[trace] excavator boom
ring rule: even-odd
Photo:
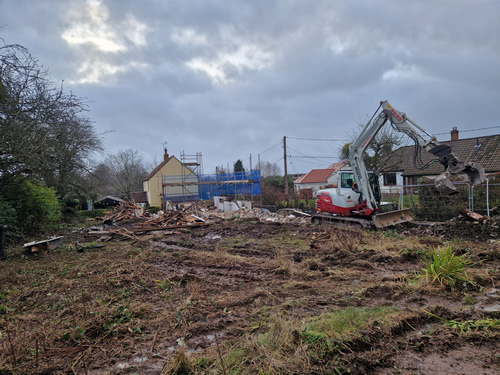
[[[452,174],[466,173],[473,185],[480,184],[486,177],[482,166],[472,163],[467,164],[461,161],[454,155],[450,146],[445,144],[440,144],[437,139],[415,122],[408,118],[405,113],[398,111],[390,105],[388,101],[381,101],[378,109],[365,126],[358,137],[349,148],[349,158],[361,195],[369,208],[376,211],[380,208],[370,187],[367,170],[364,161],[364,154],[378,133],[387,121],[398,131],[404,133],[414,141],[416,145],[424,149],[436,157],[445,169],[435,180],[435,184],[438,190],[447,195],[456,194],[456,188],[449,179]],[[374,220],[377,227],[412,220],[408,211],[402,212],[393,212],[385,214],[375,214]]]

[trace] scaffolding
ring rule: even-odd
[[[207,175],[203,174],[202,154],[189,155],[181,152],[181,171],[179,175],[162,175],[162,205],[165,205],[167,201],[174,202],[186,202],[211,199],[215,196],[249,196],[254,197],[255,195],[260,196],[260,171],[256,170],[248,172],[226,173]]]

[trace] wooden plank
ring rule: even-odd
[[[200,223],[195,222],[195,223],[190,224],[186,224],[170,225],[159,227],[141,227],[137,226],[132,228],[132,232],[134,233],[141,232],[146,232],[162,230],[168,229],[187,228],[199,227],[203,226],[207,226],[210,224],[202,222]]]

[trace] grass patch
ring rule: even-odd
[[[294,373],[330,373],[333,367],[335,373],[342,373],[348,371],[348,364],[342,362],[342,351],[354,340],[362,338],[367,332],[388,333],[401,322],[401,311],[394,307],[383,306],[372,308],[350,308],[331,312],[303,321],[291,318],[287,319],[281,315],[273,316],[265,323],[259,322],[259,332],[264,326],[268,330],[264,333],[245,336],[237,345],[226,346],[226,353],[219,362],[213,365],[218,368],[223,362],[228,374],[239,373],[240,368],[245,367],[244,373],[267,373],[271,374]]]
[[[450,286],[453,290],[458,282],[471,283],[469,284],[475,285],[466,272],[471,265],[470,257],[466,254],[460,255],[455,255],[450,245],[444,248],[438,247],[429,252],[429,257],[425,264],[423,271],[424,274],[428,283],[433,284],[438,283],[442,286]]]
[[[400,311],[396,307],[388,306],[381,306],[383,307],[363,308],[349,307],[345,309],[323,314],[318,317],[313,319],[306,323],[305,328],[303,332],[312,333],[320,333],[333,340],[346,341],[350,341],[360,336],[360,331],[366,330],[376,326],[379,329],[386,330],[393,327],[399,320],[396,318],[400,315]]]
[[[486,319],[472,320],[462,321],[452,320],[448,320],[439,316],[428,311],[424,310],[427,314],[444,321],[444,325],[450,328],[460,330],[460,334],[465,334],[471,332],[481,331],[496,330],[500,330],[500,319]]]

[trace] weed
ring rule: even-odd
[[[392,229],[387,229],[382,232],[385,237],[391,239],[403,239],[404,237],[399,234],[396,230]]]
[[[349,307],[345,309],[323,314],[318,317],[311,320],[305,325],[305,331],[310,333],[314,332],[318,332],[337,340],[349,340],[358,336],[360,331],[367,329],[373,326],[381,327],[387,327],[391,325],[395,317],[399,316],[400,312],[396,307],[386,306],[371,308],[359,308]]]
[[[129,256],[134,256],[139,255],[143,252],[142,251],[140,248],[134,248],[130,250],[125,254]]]
[[[182,284],[183,280],[178,281],[178,282],[167,280],[156,280],[157,283],[160,288],[163,292],[167,292],[174,288],[175,286],[179,286]]]
[[[471,306],[475,305],[476,301],[474,297],[471,295],[466,293],[464,297],[464,303]]]
[[[430,254],[423,270],[425,274],[427,282],[431,284],[437,282],[442,286],[449,286],[453,289],[455,287],[456,283],[460,281],[474,285],[473,281],[469,279],[466,271],[471,264],[469,257],[466,254],[462,255],[455,255],[451,247],[449,246],[443,249],[439,247],[434,249]]]
[[[161,375],[172,374],[192,374],[194,369],[193,365],[189,359],[186,354],[183,346],[180,346],[178,350],[176,351],[173,359],[171,362],[167,362],[161,372]]]
[[[453,329],[459,329],[461,334],[470,333],[468,332],[474,331],[485,330],[500,329],[500,319],[486,319],[472,320],[462,321],[452,320],[448,320],[439,316],[428,311],[424,310],[427,314],[444,321],[444,325]]]
[[[350,251],[356,251],[359,247],[362,242],[363,238],[363,233],[359,230],[354,227],[347,226],[346,228],[340,228],[333,226],[325,226],[325,230],[329,237],[332,244],[333,248],[339,248],[339,244],[343,249]]]
[[[5,305],[3,304],[0,304],[0,315],[5,314],[6,314],[10,311],[12,310],[10,309]]]

